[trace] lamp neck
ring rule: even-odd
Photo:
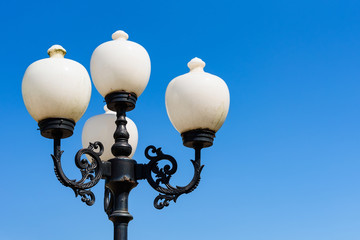
[[[129,136],[129,134],[126,128],[127,121],[126,118],[126,105],[124,104],[118,104],[116,107],[117,116],[117,120],[115,122],[117,126],[116,131],[115,130],[113,137],[114,135],[115,142],[112,147],[111,149],[112,153],[115,157],[126,157],[130,155],[132,151],[132,147],[131,146],[128,142]]]
[[[126,120],[126,112],[134,109],[136,104],[137,96],[133,93],[121,91],[119,92],[114,92],[109,94],[105,96],[105,100],[107,104],[108,109],[117,112],[117,118],[116,123],[117,127],[114,136],[115,142],[111,149],[112,153],[115,157],[128,157],[132,151],[132,146],[128,143],[129,135],[126,128],[127,121]]]

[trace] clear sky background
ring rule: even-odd
[[[94,188],[97,200],[94,206],[88,207],[75,197],[71,189],[63,187],[55,177],[51,160],[52,142],[40,136],[36,123],[26,111],[21,95],[21,81],[26,68],[34,61],[48,57],[46,51],[52,44],[61,44],[68,52],[66,57],[82,63],[88,71],[92,52],[100,44],[111,39],[111,34],[119,29],[127,31],[130,40],[140,43],[147,49],[153,65],[149,85],[139,99],[135,110],[127,114],[139,127],[139,144],[134,158],[141,164],[147,161],[143,153],[146,146],[153,144],[179,160],[179,168],[173,183],[184,186],[193,174],[189,159],[193,158],[193,151],[182,146],[181,137],[168,120],[164,100],[167,84],[175,77],[188,71],[186,64],[194,57],[202,58],[206,63],[205,70],[224,79],[230,89],[231,103],[228,118],[218,133],[213,147],[203,151],[204,168],[201,182],[197,190],[179,198],[178,202],[159,212],[152,205],[157,193],[143,180],[130,194],[129,211],[135,218],[129,225],[129,239],[218,240],[360,240],[360,110],[360,2],[355,0],[247,1],[187,1],[15,1],[0,2],[1,36],[0,40],[1,104],[1,123],[0,226],[0,240],[17,240],[112,239],[113,227],[103,210],[103,181]],[[81,146],[81,127],[90,116],[103,113],[103,99],[94,87],[88,110],[76,126],[74,136],[64,141],[64,170],[72,179],[80,176],[73,162],[73,156]]]

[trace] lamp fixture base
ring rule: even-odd
[[[209,147],[213,145],[213,141],[215,137],[215,132],[211,130],[207,129],[194,129],[196,130],[191,130],[183,133],[181,134],[183,141],[183,145],[190,148],[195,148],[199,147],[200,148],[204,148]]]
[[[75,127],[75,123],[73,120],[61,118],[48,118],[43,120],[39,121],[38,126],[42,136],[51,139],[59,138],[64,139],[62,138],[67,138],[73,135],[74,127]]]
[[[126,107],[126,112],[130,111],[134,109],[136,104],[137,98],[136,94],[123,91],[119,92],[114,92],[109,94],[105,96],[105,100],[107,104],[108,109],[109,109],[113,111],[117,111],[117,105],[121,105]]]

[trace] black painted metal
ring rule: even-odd
[[[79,181],[68,179],[64,173],[62,169],[61,162],[61,156],[64,151],[61,151],[60,138],[56,137],[54,140],[54,155],[51,155],[53,159],[54,165],[54,170],[56,175],[58,179],[64,186],[69,187],[74,191],[76,197],[81,196],[81,200],[90,206],[94,204],[95,200],[95,196],[90,189],[97,184],[102,177],[102,163],[100,157],[103,152],[103,146],[100,142],[96,142],[93,144],[90,143],[89,147],[79,150],[75,156],[75,164],[80,170],[82,177]],[[85,154],[91,157],[92,161],[90,162],[86,159],[81,158]],[[99,147],[99,152],[95,152],[94,149],[98,149]]]
[[[135,176],[135,169],[136,161],[128,158],[116,158],[109,160],[111,163],[111,177],[107,179],[105,186],[106,188],[105,192],[104,207],[105,211],[108,215],[109,219],[113,222],[114,226],[114,240],[127,240],[127,229],[128,223],[134,218],[128,211],[128,197],[131,190],[138,185]]]
[[[110,110],[117,111],[117,105],[126,105],[126,111],[130,111],[134,109],[136,104],[137,98],[136,94],[123,91],[119,91],[121,92],[114,92],[109,94],[105,96],[105,100],[107,104],[107,106]]]
[[[189,184],[183,187],[178,186],[174,187],[170,184],[170,179],[173,174],[177,171],[177,163],[175,159],[171,156],[163,153],[160,148],[156,148],[153,146],[148,146],[145,151],[145,155],[150,161],[146,166],[142,166],[145,170],[145,177],[150,185],[157,191],[161,193],[154,199],[154,208],[160,209],[169,206],[169,201],[173,201],[175,202],[180,195],[189,193],[196,189],[200,181],[200,175],[204,165],[201,165],[201,147],[195,147],[195,160],[191,160],[194,168],[194,175],[192,179]],[[158,163],[163,160],[168,160],[172,165],[166,164],[163,168],[159,168]],[[149,151],[155,152],[155,156],[150,156]],[[152,174],[155,174],[156,181],[153,177]]]
[[[126,112],[134,109],[136,104],[137,96],[133,93],[126,92],[120,91],[122,92],[117,92],[111,93],[105,96],[106,104],[107,102],[107,107],[111,110],[116,111],[117,117],[116,123],[117,127],[114,136],[115,142],[111,150],[114,156],[119,157],[125,157],[130,155],[132,150],[131,146],[128,142],[129,134],[126,129],[126,123],[127,125],[126,116]]]
[[[46,118],[48,119],[41,120],[38,124],[42,136],[48,138],[53,139],[56,137],[62,138],[66,138],[72,136],[74,131],[75,123],[73,120],[61,118]]]
[[[105,188],[104,207],[105,211],[108,215],[109,219],[114,223],[114,240],[127,240],[127,229],[128,223],[134,218],[128,211],[128,197],[131,190],[138,185],[135,175],[135,171],[136,161],[128,158],[131,153],[132,149],[131,145],[128,143],[129,135],[126,128],[126,112],[135,108],[136,100],[137,99],[136,94],[124,92],[118,92],[107,95],[105,98],[109,109],[116,111],[117,115],[116,125],[117,127],[114,134],[115,143],[112,145],[111,151],[116,158],[109,160],[111,164],[111,173],[110,177],[106,178]]]
[[[145,180],[146,178],[146,174],[147,164],[136,164],[135,167],[135,176],[137,180]]]
[[[111,177],[111,162],[107,161],[102,161],[102,179],[109,179],[107,178]]]
[[[197,130],[192,130],[185,132],[181,134],[183,141],[184,146],[192,148],[201,147],[199,148],[204,148],[209,147],[213,145],[213,141],[215,137],[215,132],[211,130],[207,129],[195,129]]]
[[[116,130],[114,134],[115,143],[113,145],[111,149],[113,155],[117,157],[124,156],[128,156],[131,154],[132,148],[130,144],[128,143],[129,135],[126,128],[127,121],[126,120],[126,105],[123,105],[120,104],[116,105],[117,118],[116,123],[117,127]]]

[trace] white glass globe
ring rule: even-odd
[[[85,112],[89,103],[91,92],[91,83],[89,75],[84,67],[79,63],[69,59],[63,58],[67,51],[59,45],[54,45],[47,51],[51,58],[42,59],[31,64],[27,69],[24,75],[22,83],[22,93],[24,102],[27,109],[31,116],[38,122],[47,118],[63,118],[70,119],[76,122],[80,119]]]
[[[112,36],[113,40],[104,43],[97,47],[93,53],[91,58],[90,67],[91,76],[95,86],[99,93],[104,97],[110,93],[120,91],[124,91],[134,93],[139,97],[146,87],[149,80],[151,68],[150,59],[146,50],[140,45],[134,42],[127,40],[129,35],[122,31],[117,31]]]
[[[188,64],[190,72],[175,78],[169,84],[166,91],[165,98],[167,112],[170,120],[179,133],[183,133],[191,130],[200,129],[207,129],[217,132],[225,120],[229,109],[230,97],[228,88],[225,82],[220,78],[214,75],[204,72],[205,63],[200,58],[193,58]]]
[[[115,141],[113,135],[116,129],[116,123],[115,125],[116,117],[116,113],[109,110],[105,105],[104,109],[106,113],[94,116],[87,120],[83,128],[82,135],[82,144],[84,148],[88,147],[90,142],[93,143],[99,140],[104,146],[104,152],[101,156],[101,158],[104,162],[116,157],[111,153],[111,148]],[[136,150],[137,145],[138,141],[138,133],[137,128],[134,122],[130,119],[126,117],[127,123],[126,128],[129,134],[129,138],[128,142],[132,147],[132,151],[128,158],[132,158]]]

